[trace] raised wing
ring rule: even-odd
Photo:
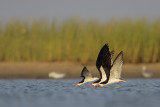
[[[93,77],[91,73],[90,73],[86,67],[84,67],[81,73],[81,77],[85,77],[85,78],[89,77]]]
[[[110,70],[112,65],[112,61],[111,58],[113,54],[113,52],[111,53],[111,52],[109,52],[109,48],[107,50],[105,49],[102,57],[102,66],[105,72],[105,75],[103,75],[105,78],[104,81],[102,81],[102,83],[104,82],[104,83],[107,83],[109,81],[109,77],[110,77]],[[112,55],[111,55],[112,54]]]
[[[111,58],[111,52],[109,50],[108,44],[106,49],[105,47],[104,50],[102,54],[102,67],[106,69],[107,71],[107,69],[110,70],[112,64],[110,63],[112,63]],[[112,51],[112,53],[113,53],[113,52]]]
[[[101,49],[98,55],[96,62],[96,66],[99,71],[100,71],[100,68],[102,64],[102,60],[103,54],[105,49],[108,49],[108,45],[106,43]]]
[[[104,77],[104,73],[102,74],[102,70],[105,71],[105,74],[108,75],[108,72],[106,72],[108,68],[109,69],[110,69],[111,63],[111,55],[109,51],[109,48],[107,44],[105,44],[100,51],[100,52],[97,59],[96,64],[96,66],[100,74],[100,78],[96,81],[93,83],[99,83],[101,81],[102,77],[103,74],[103,78]]]
[[[121,72],[123,61],[123,52],[121,51],[117,56],[113,63],[113,65],[110,71],[110,78],[120,79],[121,77]]]

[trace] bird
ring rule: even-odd
[[[101,82],[106,80],[107,79],[106,74],[106,73],[103,66],[101,65],[104,64],[106,66],[111,66],[113,62],[112,59],[111,61],[113,54],[114,56],[114,51],[109,52],[111,51],[109,51],[109,47],[107,43],[101,48],[101,49],[98,55],[96,62],[96,66],[99,72],[100,76],[100,78],[96,81],[91,84],[90,87],[93,87],[97,85]],[[108,61],[105,61],[106,60]]]
[[[119,82],[127,82],[121,79],[121,74],[123,62],[123,52],[121,51],[117,56],[114,61],[113,64],[114,65],[109,66],[111,65],[107,65],[107,67],[105,63],[108,63],[107,61],[109,60],[103,60],[107,62],[104,62],[104,65],[103,63],[102,65],[106,73],[106,77],[107,79],[99,84],[99,85],[96,86],[99,87],[103,87],[105,85],[111,84]]]
[[[64,78],[66,75],[65,73],[52,72],[51,72],[47,75],[51,78],[58,79]]]
[[[77,84],[74,86],[79,86],[87,82],[89,82],[94,81],[98,79],[98,77],[94,77],[88,70],[87,67],[83,66],[85,67],[83,68],[81,73],[81,77],[83,77],[82,81],[81,81]]]
[[[146,69],[148,68],[145,66],[143,66],[142,69],[142,76],[145,78],[151,78],[153,76],[153,72],[152,72]]]

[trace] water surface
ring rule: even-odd
[[[120,83],[112,85],[110,85],[106,87],[88,87],[89,83],[79,87],[73,86],[80,80],[0,80],[0,103],[1,107],[63,107],[61,106],[68,107],[80,107],[84,106],[91,107],[125,107],[129,106],[132,107],[145,107],[156,106],[156,107],[160,106],[160,79],[146,79],[148,80],[140,79],[128,79],[126,83]]]

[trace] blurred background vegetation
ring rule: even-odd
[[[64,61],[68,61],[84,63],[92,62],[96,61],[97,56],[102,46],[106,43],[108,43],[110,47],[110,50],[115,50],[115,57],[122,49],[124,52],[124,63],[153,63],[160,62],[160,56],[159,58],[160,50],[160,20],[152,21],[148,21],[145,19],[131,20],[133,19],[124,19],[120,20],[112,19],[109,21],[104,22],[100,22],[97,20],[92,20],[72,19],[73,18],[66,20],[61,23],[57,24],[56,19],[49,23],[44,20],[36,20],[31,23],[27,21],[23,21],[17,20],[8,22],[4,27],[1,23],[0,30],[0,62],[43,62]]]

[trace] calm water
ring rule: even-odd
[[[128,107],[126,106],[135,107],[149,107],[153,106],[160,107],[160,79],[147,80],[139,79],[130,79],[125,83],[120,83],[112,85],[110,85],[107,87],[88,87],[89,84],[86,84],[80,87],[73,86],[80,80],[0,80],[0,107],[63,107],[61,106],[68,107],[80,107],[84,106],[91,107],[116,107],[114,106],[123,107]],[[115,87],[117,88],[112,88]]]

